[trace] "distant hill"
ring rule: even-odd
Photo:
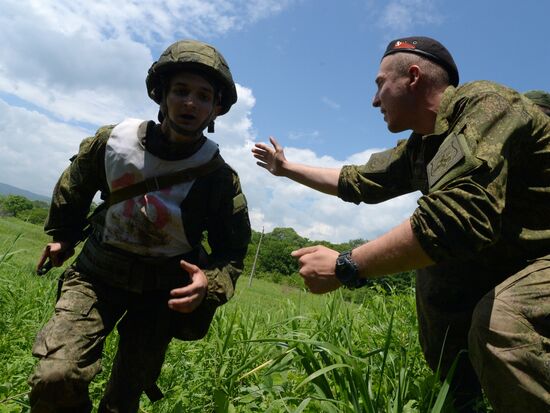
[[[0,182],[0,195],[18,195],[23,196],[30,200],[44,201],[49,203],[51,199],[43,195],[41,195],[10,185]]]

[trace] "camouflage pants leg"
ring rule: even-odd
[[[167,348],[171,340],[171,336],[169,328],[170,312],[167,306],[167,297],[162,296],[147,301],[147,305],[130,306],[127,312],[118,325],[120,339],[110,378],[98,411],[100,413],[133,413],[138,411],[140,398],[143,392],[151,388],[159,377]]]
[[[454,361],[458,358],[458,363],[452,378],[451,389],[455,410],[462,413],[476,412],[476,406],[482,399],[481,386],[469,359],[466,355],[458,355],[468,348],[468,332],[470,328],[471,316],[477,300],[472,295],[470,291],[465,291],[459,283],[460,277],[449,277],[451,268],[441,267],[417,271],[416,284],[416,301],[419,330],[419,339],[427,363],[434,372],[438,372],[441,380],[446,378]]]
[[[485,392],[496,412],[519,413],[550,413],[550,261],[538,260],[503,282],[481,299],[474,312],[469,338],[470,356]]]
[[[31,386],[30,400],[32,413],[73,412],[85,413],[91,411],[92,406],[88,394],[88,384],[101,369],[100,359],[105,338],[114,327],[116,321],[122,314],[121,310],[99,304],[97,287],[86,277],[69,267],[65,273],[60,297],[55,307],[55,313],[38,334],[33,349],[33,355],[40,359],[28,382]]]

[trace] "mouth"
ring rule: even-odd
[[[186,123],[195,121],[196,117],[194,115],[188,114],[182,114],[178,116],[178,119],[182,122]]]

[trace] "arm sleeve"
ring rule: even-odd
[[[498,241],[501,235],[503,211],[506,203],[508,170],[519,152],[519,138],[526,132],[524,115],[518,109],[514,110],[505,98],[496,93],[486,93],[470,97],[461,102],[464,109],[431,162],[436,164],[427,167],[438,170],[436,181],[430,183],[429,193],[419,199],[417,208],[411,218],[411,225],[416,237],[425,251],[436,262],[455,258],[466,259]],[[446,161],[454,157],[449,148],[459,149],[461,160],[453,165],[445,166]]]
[[[241,188],[238,176],[230,167],[222,167],[226,171],[231,173],[224,173],[217,189],[212,191],[213,203],[217,206],[214,213],[209,217],[207,222],[208,242],[212,250],[205,273],[209,281],[207,299],[220,305],[225,303],[233,296],[236,283],[243,270],[243,263],[251,236],[251,231],[246,200]]]
[[[396,147],[382,152],[372,154],[367,163],[360,166],[347,165],[342,168],[338,184],[338,195],[342,200],[358,204],[362,202],[374,204],[411,192],[415,190],[412,184],[412,177],[407,144],[407,140],[399,142]]]
[[[112,127],[104,127],[99,129],[95,136],[84,139],[80,145],[78,154],[71,159],[71,163],[63,172],[54,189],[48,216],[45,223],[45,232],[53,237],[54,241],[76,242],[82,238],[82,232],[87,223],[87,216],[94,196],[98,190],[105,191],[106,187],[104,163],[105,145]]]

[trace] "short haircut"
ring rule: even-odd
[[[441,87],[450,85],[450,77],[446,70],[441,66],[427,58],[417,54],[409,53],[396,53],[394,56],[395,71],[400,75],[406,76],[408,73],[408,69],[413,65],[419,66],[425,79],[434,87]]]

